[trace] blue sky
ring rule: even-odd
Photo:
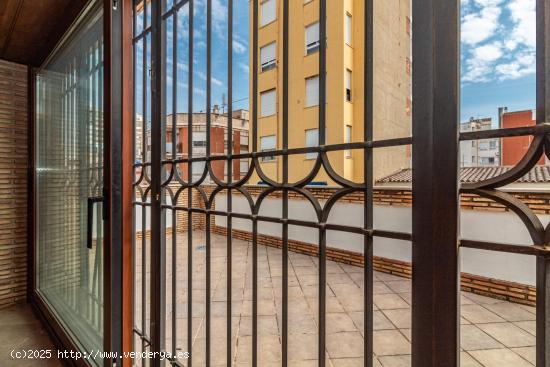
[[[465,121],[471,117],[492,117],[495,124],[497,120],[497,110],[499,106],[507,106],[510,111],[535,108],[535,0],[461,0],[461,121]],[[234,109],[243,108],[249,109],[248,91],[249,87],[249,0],[234,0],[233,81]],[[213,33],[212,42],[212,104],[221,105],[224,97],[227,102],[227,0],[212,0]],[[195,0],[194,75],[194,111],[206,111],[206,0]],[[187,77],[189,61],[187,57],[188,39],[188,10],[185,6],[180,10],[178,18],[178,99],[177,108],[179,112],[187,111]],[[167,62],[168,70],[172,69],[172,36],[171,31],[168,35]],[[170,70],[167,82],[168,91],[167,96],[168,113],[171,113],[171,87],[173,80]],[[173,22],[169,19],[167,25],[170,30]],[[136,87],[141,91],[141,82]]]
[[[492,117],[495,123],[497,116],[497,107],[506,105],[510,111],[535,108],[536,34],[535,0],[461,0],[462,13],[461,18],[461,80],[462,84],[461,97],[461,120],[465,121],[470,117]]]

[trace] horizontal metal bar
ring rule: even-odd
[[[148,34],[151,33],[151,26],[149,26],[132,39],[132,41],[134,44],[138,42]]]
[[[499,129],[478,131],[466,132],[461,132],[459,140],[463,141],[485,139],[496,138],[513,137],[517,136],[538,135],[544,135],[550,133],[550,123],[545,123],[527,127],[509,128],[503,128]]]
[[[133,201],[132,204],[135,205],[149,207],[151,206],[151,203],[147,202],[143,202]]]
[[[176,3],[168,10],[162,15],[162,19],[165,20],[174,14],[174,12],[180,11],[178,10],[190,1],[188,0],[183,0],[181,1]]]
[[[285,219],[281,218],[240,213],[229,213],[224,211],[203,209],[194,207],[190,208],[182,206],[173,206],[165,203],[161,208],[179,211],[228,217],[266,222],[280,224],[286,224],[295,226],[299,226],[318,229],[323,228],[327,230],[346,232],[369,236],[383,238],[399,239],[400,240],[411,241],[412,237],[411,233],[383,230],[365,230],[364,228],[332,223],[320,223],[316,221],[310,221],[294,219]]]
[[[163,164],[183,163],[196,162],[215,161],[233,159],[245,159],[278,156],[285,156],[301,154],[351,150],[370,148],[380,148],[398,146],[408,145],[412,144],[412,137],[405,137],[403,138],[399,138],[366,142],[360,142],[336,144],[312,147],[304,147],[269,151],[255,152],[236,154],[214,155],[207,157],[205,156],[201,157],[189,158],[167,159],[162,161]],[[138,166],[141,164],[137,164],[134,166]]]
[[[520,245],[500,243],[490,242],[485,241],[473,240],[462,239],[459,243],[460,247],[465,248],[470,248],[490,251],[499,252],[527,255],[539,256],[546,257],[550,257],[550,249],[543,246],[525,245]]]
[[[151,166],[151,162],[142,162],[138,163],[134,163],[133,166],[134,168],[141,167],[146,167]]]
[[[386,238],[402,240],[407,241],[412,241],[412,234],[410,233],[394,231],[373,229],[373,231],[372,236],[375,237]]]

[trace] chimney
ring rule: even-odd
[[[499,107],[498,110],[498,127],[499,129],[503,127],[503,114],[507,112],[508,111],[507,107],[503,106],[505,107]],[[503,155],[503,138],[499,139],[499,164],[502,165]]]
[[[219,107],[216,103],[213,107],[213,114],[218,115],[219,115]]]
[[[507,107],[499,107],[498,110],[498,128],[502,128],[502,118],[503,114],[507,112]]]

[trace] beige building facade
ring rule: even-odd
[[[362,141],[363,133],[364,93],[364,0],[327,0],[327,67],[326,144]],[[375,1],[374,82],[374,139],[384,139],[411,136],[411,45],[410,0]],[[318,145],[319,108],[318,104],[319,72],[319,0],[301,1],[290,1],[289,37],[289,119],[288,124],[289,148]],[[263,0],[259,5],[258,53],[259,57],[258,84],[258,150],[282,149],[283,69],[282,65],[283,45],[283,0]],[[410,166],[410,147],[395,147],[375,150],[374,171],[375,179]],[[347,179],[359,182],[363,181],[363,150],[329,152],[331,164],[336,172]],[[289,156],[289,182],[295,182],[306,176],[314,166],[316,154]],[[261,168],[270,178],[282,181],[282,158],[261,160]],[[322,169],[314,181],[329,185],[334,184]],[[250,181],[255,184],[261,180],[255,174]]]

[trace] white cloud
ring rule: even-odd
[[[518,55],[514,60],[508,63],[497,65],[495,68],[499,80],[510,80],[520,78],[524,76],[532,74],[536,72],[536,58],[535,53],[530,52]]]
[[[514,24],[514,27],[511,33],[511,39],[517,43],[520,43],[532,48],[536,48],[536,9],[535,0],[511,0],[508,5],[508,9],[510,13],[510,17]]]
[[[461,37],[462,42],[469,45],[474,45],[486,40],[496,33],[498,26],[498,22],[501,12],[500,8],[493,6],[486,7],[483,7],[481,11],[477,12],[473,12],[465,15],[462,20]]]
[[[494,43],[481,46],[478,47],[473,50],[473,54],[475,58],[483,62],[492,62],[498,60],[502,56],[502,52],[500,43],[494,41]]]
[[[247,49],[246,45],[245,45],[238,40],[237,39],[233,39],[233,49],[236,53],[241,54],[246,52],[247,50]]]
[[[462,18],[462,82],[478,83],[516,79],[531,74],[535,72],[536,25],[535,0],[463,0],[462,5],[462,10],[465,15]]]

